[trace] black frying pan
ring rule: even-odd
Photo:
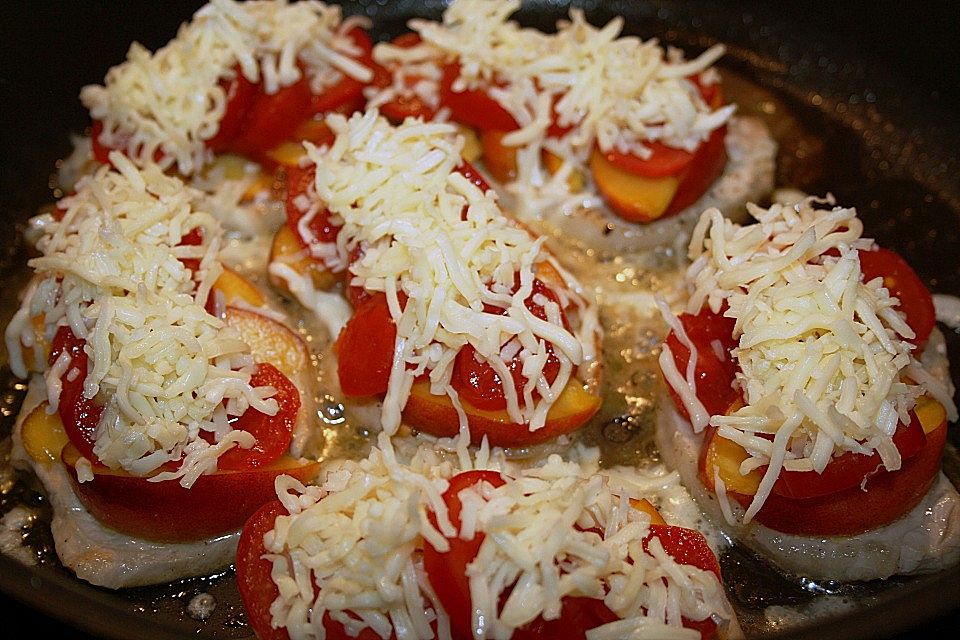
[[[953,3],[856,3],[656,2],[578,2],[596,24],[620,13],[628,17],[628,31],[683,47],[693,53],[716,41],[725,41],[730,51],[720,65],[772,91],[798,118],[798,130],[782,130],[777,182],[817,193],[833,192],[841,204],[858,206],[869,235],[903,253],[934,291],[960,295],[960,129],[956,60],[960,59],[960,26]],[[121,61],[134,38],[153,50],[167,42],[201,2],[181,0],[149,3],[45,1],[0,3],[0,104],[3,112],[0,183],[3,247],[0,253],[0,290],[9,296],[23,272],[16,226],[52,197],[47,183],[56,161],[70,149],[68,134],[82,131],[89,121],[77,98],[81,85],[101,81],[108,67]],[[34,533],[36,546],[48,548],[41,566],[27,568],[0,553],[0,625],[17,624],[31,635],[79,638],[243,638],[251,636],[232,585],[232,574],[119,594],[80,583],[57,564],[48,539]],[[918,632],[935,637],[960,628],[960,567],[939,574],[869,586],[818,585],[865,604],[829,618],[810,620],[782,638],[895,638]],[[724,558],[724,569],[745,621],[755,620],[765,604],[806,602],[812,598],[811,588],[771,578],[748,555],[733,553]],[[374,18],[378,37],[395,36],[413,11],[436,18],[444,3],[374,0],[344,3],[348,13],[364,12]],[[566,12],[568,2],[526,2],[520,20],[547,30]],[[213,593],[220,605],[205,624],[186,617],[183,606],[199,592]],[[960,371],[960,334],[946,329],[956,382]],[[5,372],[1,411],[15,410],[19,396]],[[0,515],[13,500],[0,485]],[[9,418],[0,427],[0,438],[9,428]],[[960,440],[954,424],[951,443]],[[25,496],[43,506],[37,494]]]

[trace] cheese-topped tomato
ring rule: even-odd
[[[62,431],[68,444],[49,454],[66,465],[78,496],[96,518],[110,527],[145,539],[169,541],[194,540],[235,531],[268,495],[279,472],[307,477],[316,466],[288,455],[301,408],[301,393],[293,380],[309,357],[300,338],[266,309],[264,294],[237,272],[225,269],[217,257],[221,227],[205,209],[202,195],[153,165],[141,170],[119,152],[111,152],[110,163],[79,182],[76,193],[60,201],[61,215],[43,231],[36,244],[41,255],[32,262],[36,281],[6,333],[18,374],[26,376],[26,363],[16,354],[40,334],[50,349],[42,372],[46,387],[44,411],[54,416],[26,421],[21,436],[25,443],[47,441],[50,430]],[[212,517],[198,517],[196,511],[216,506],[218,499],[224,504]],[[212,297],[226,305],[218,316],[209,311]],[[234,302],[247,304],[245,310],[230,306]],[[231,491],[243,500],[227,499]]]
[[[619,37],[623,19],[615,19],[600,29],[589,24],[580,10],[571,10],[569,20],[559,22],[555,33],[548,34],[508,20],[519,5],[510,1],[484,2],[461,0],[448,6],[441,21],[413,20],[410,50],[389,46],[376,48],[374,58],[414,68],[416,97],[436,101],[454,122],[479,130],[483,164],[492,175],[518,193],[521,211],[535,202],[560,202],[564,196],[590,188],[601,196],[613,212],[630,221],[645,223],[679,213],[699,199],[722,173],[726,164],[726,125],[735,107],[725,104],[717,72],[710,67],[724,52],[721,46],[712,47],[691,62],[677,53],[633,37]],[[389,104],[405,86],[396,77],[370,104]]]
[[[509,473],[477,469],[456,473],[430,451],[419,450],[408,467],[400,462],[388,439],[384,437],[366,460],[334,464],[321,487],[307,487],[295,481],[278,480],[278,502],[265,507],[245,525],[238,549],[237,580],[250,621],[261,638],[297,637],[319,623],[331,637],[400,637],[423,638],[550,638],[625,637],[638,630],[657,635],[685,633],[710,639],[732,619],[716,557],[700,532],[666,524],[649,502],[612,488],[612,480],[602,474],[582,475],[581,466],[554,457],[539,465]]]
[[[80,97],[94,121],[91,134],[94,158],[107,163],[109,149],[120,150],[139,164],[156,161],[163,169],[174,167],[183,175],[197,174],[211,159],[213,153],[230,152],[241,153],[262,162],[273,163],[271,151],[297,134],[299,124],[316,114],[339,110],[352,111],[363,106],[363,88],[373,79],[372,42],[357,18],[341,19],[341,7],[315,2],[288,2],[281,0],[242,2],[227,0],[204,5],[167,45],[151,53],[138,44],[132,45],[125,61],[109,70],[103,85],[84,86]]]
[[[902,257],[861,237],[863,227],[854,209],[816,207],[833,201],[809,198],[792,205],[776,204],[767,210],[750,207],[757,224],[745,227],[725,222],[716,210],[704,212],[691,243],[688,278],[691,294],[685,314],[666,317],[671,327],[659,362],[679,410],[690,419],[696,432],[706,429],[699,475],[706,486],[738,500],[745,508],[744,523],[753,519],[778,531],[809,535],[850,535],[873,529],[900,518],[923,498],[938,473],[948,419],[956,420],[956,409],[947,390],[923,369],[918,353],[933,329],[932,296]]]
[[[340,277],[354,307],[335,346],[340,387],[346,396],[383,396],[382,425],[387,434],[396,432],[402,417],[412,426],[437,436],[454,436],[466,428],[472,441],[509,447],[543,441],[579,427],[600,408],[596,380],[598,332],[595,309],[581,294],[578,283],[543,249],[543,242],[509,219],[498,205],[496,196],[461,157],[462,142],[452,125],[411,120],[394,127],[374,110],[348,119],[335,114],[326,120],[337,138],[323,150],[308,144],[309,165],[288,181],[288,225],[313,261]]]

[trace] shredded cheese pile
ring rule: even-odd
[[[355,19],[341,20],[341,7],[310,0],[290,3],[286,0],[213,0],[194,14],[192,21],[183,25],[174,39],[153,54],[138,43],[132,43],[125,62],[110,69],[103,85],[84,86],[79,97],[94,119],[103,122],[102,142],[110,148],[122,149],[140,165],[155,161],[164,169],[175,165],[184,176],[199,171],[213,156],[204,143],[216,135],[228,98],[221,80],[230,81],[238,71],[252,83],[260,82],[268,95],[295,83],[306,73],[315,94],[344,75],[366,82],[372,77],[372,72],[353,58],[359,53],[347,33],[360,23]]]
[[[683,397],[697,432],[708,423],[718,428],[718,434],[743,446],[750,456],[741,466],[741,474],[766,465],[758,492],[743,518],[748,522],[764,503],[782,469],[821,473],[834,456],[850,451],[866,454],[878,453],[886,470],[899,470],[901,459],[892,437],[899,423],[910,423],[909,412],[924,390],[934,394],[944,405],[952,421],[958,414],[948,392],[939,390],[913,354],[908,339],[915,336],[880,277],[864,283],[857,250],[870,250],[875,244],[861,235],[863,227],[853,208],[819,209],[815,204],[834,204],[832,199],[807,198],[794,205],[775,204],[766,210],[752,205],[748,209],[758,223],[742,227],[724,218],[716,208],[704,212],[692,236],[687,277],[691,292],[686,311],[696,315],[705,303],[716,314],[725,302],[729,307],[724,315],[736,320],[733,336],[740,342],[734,353],[740,368],[735,384],[744,394],[746,405],[727,415],[708,416],[695,396],[695,352],[685,373],[678,372],[666,345],[660,361],[670,384]],[[679,322],[669,320],[681,341],[692,347]],[[911,380],[925,380],[923,387]]]
[[[342,224],[335,246],[312,242],[314,254],[335,272],[350,268],[351,283],[386,295],[397,329],[394,358],[382,414],[383,430],[392,435],[400,425],[400,416],[416,376],[428,372],[432,394],[449,396],[459,413],[463,430],[468,422],[450,381],[457,352],[468,343],[496,370],[503,382],[509,418],[534,430],[543,427],[548,410],[568,382],[596,359],[595,344],[599,329],[595,308],[585,302],[571,276],[563,275],[563,283],[549,282],[560,303],[535,295],[546,310],[547,322],[537,317],[526,306],[539,265],[547,264],[557,273],[564,273],[543,248],[544,238],[536,239],[504,215],[493,192],[483,192],[455,169],[461,164],[462,141],[451,124],[412,121],[395,128],[373,110],[347,118],[335,113],[326,119],[337,138],[330,148],[319,149],[307,143],[309,159],[316,165],[315,200],[298,203],[306,213],[299,224],[304,237],[310,238],[308,223],[322,205]],[[507,365],[518,352],[528,383],[518,398]],[[546,345],[552,345],[561,369],[551,385],[542,372],[549,355]],[[566,309],[573,329],[564,328],[560,306]],[[351,264],[348,259],[358,245],[364,256]],[[484,311],[485,304],[507,311],[503,315]],[[519,274],[519,288],[514,292],[515,274]]]
[[[117,171],[106,165],[77,184],[77,193],[60,201],[62,220],[48,219],[36,244],[42,255],[28,262],[37,274],[7,332],[6,340],[15,374],[27,376],[21,345],[34,346],[34,322],[41,322],[48,342],[61,326],[68,326],[76,337],[85,340],[89,363],[82,395],[105,406],[95,433],[94,452],[104,464],[142,476],[169,462],[184,459],[178,471],[155,474],[151,480],[179,479],[187,487],[200,475],[215,469],[218,456],[233,446],[252,447],[253,435],[233,429],[227,421],[251,408],[273,416],[279,410],[271,387],[252,387],[249,383],[254,364],[249,348],[237,331],[204,310],[210,291],[222,268],[217,258],[221,227],[203,207],[203,195],[151,165],[141,171],[117,151],[109,156]],[[57,410],[63,374],[70,380],[80,373],[72,367],[70,354],[65,350],[45,373],[51,412]],[[203,244],[181,244],[186,235],[202,231]],[[183,264],[187,258],[200,261],[196,274]],[[213,434],[214,445],[200,437],[201,431]]]
[[[305,487],[287,476],[277,480],[277,491],[290,516],[280,516],[264,540],[280,595],[271,606],[273,626],[284,626],[294,638],[323,638],[321,621],[326,613],[356,635],[367,626],[386,639],[394,630],[398,638],[449,638],[449,623],[427,579],[421,555],[425,541],[444,553],[452,536],[472,539],[478,532],[486,535],[476,559],[467,568],[475,614],[472,626],[475,638],[509,638],[515,629],[541,616],[546,620],[558,618],[563,596],[599,598],[622,619],[587,632],[592,640],[632,637],[699,638],[699,632],[682,627],[681,617],[696,621],[712,617],[721,624],[732,616],[721,583],[712,572],[675,562],[655,538],[644,551],[642,540],[649,534],[650,516],[631,507],[628,494],[614,489],[605,475],[585,475],[580,465],[552,456],[543,464],[520,472],[499,489],[485,483],[461,491],[461,530],[452,526],[441,495],[457,470],[421,446],[410,465],[399,463],[386,437],[366,460],[340,463],[330,471],[322,487]],[[500,594],[513,589],[498,613]],[[436,514],[437,528],[426,518],[428,508]]]
[[[411,62],[426,70],[424,62],[432,56],[438,64],[455,59],[460,65],[460,79],[452,86],[455,92],[480,86],[514,118],[520,127],[503,138],[504,145],[518,147],[518,175],[510,188],[520,196],[521,210],[525,202],[546,197],[545,192],[566,189],[568,173],[575,167],[583,168],[595,144],[604,152],[615,150],[647,158],[651,153],[647,143],[654,141],[692,151],[728,120],[735,108],[732,104],[713,111],[703,100],[696,86],[687,78],[700,72],[704,83],[716,82],[716,73],[704,73],[725,53],[722,45],[714,45],[694,60],[684,61],[679,50],[666,51],[654,40],[644,41],[634,36],[620,36],[624,23],[622,16],[615,18],[600,29],[588,24],[581,9],[571,9],[569,20],[558,23],[556,34],[547,34],[507,19],[521,7],[519,0],[456,0],[445,10],[442,21],[410,20],[410,25],[423,39],[422,45],[408,49],[377,45],[374,54],[378,63]],[[551,179],[540,161],[543,149],[560,157],[568,166]],[[421,72],[422,82],[411,89],[430,104],[429,81],[438,75]],[[548,129],[554,120],[562,127],[571,127],[562,137],[548,137]],[[387,89],[393,95],[401,91],[396,85]]]

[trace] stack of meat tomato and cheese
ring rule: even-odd
[[[567,248],[619,255],[684,242],[701,211],[714,205],[730,216],[741,216],[745,203],[765,196],[773,188],[775,143],[763,123],[755,118],[735,115],[736,105],[727,103],[719,73],[712,65],[725,53],[723,45],[714,45],[693,60],[685,60],[680,49],[664,50],[656,41],[621,35],[625,22],[618,16],[599,29],[587,22],[582,11],[572,8],[569,19],[558,22],[554,34],[524,27],[509,18],[520,8],[520,1],[461,0],[448,6],[441,21],[410,20],[411,31],[374,48],[373,59],[379,66],[372,85],[365,90],[369,103],[397,123],[406,117],[443,118],[460,124],[476,141],[477,161],[509,197],[514,214],[537,231],[550,235]]]
[[[677,318],[663,305],[671,329],[659,361],[674,402],[666,401],[657,432],[661,450],[702,504],[733,535],[791,574],[829,580],[863,580],[936,571],[960,559],[960,495],[940,469],[949,423],[958,420],[943,337],[937,328],[933,298],[918,276],[899,255],[862,236],[863,226],[854,209],[835,206],[832,198],[750,208],[756,224],[741,226],[725,220],[715,209],[703,214],[691,240],[685,309]]]
[[[14,436],[14,460],[36,472],[51,500],[57,552],[66,566],[93,584],[116,588],[159,583],[220,570],[235,559],[242,592],[253,626],[263,637],[555,637],[560,629],[577,637],[711,637],[735,628],[714,552],[699,532],[667,524],[645,497],[592,468],[558,458],[514,465],[489,455],[489,446],[521,447],[555,440],[585,424],[600,406],[597,313],[580,286],[526,229],[508,218],[484,179],[462,156],[464,142],[453,125],[410,120],[395,128],[375,112],[312,117],[359,107],[377,69],[361,23],[319,3],[213,1],[155,55],[134,44],[126,61],[81,94],[94,119],[90,165],[54,210],[31,220],[31,240],[40,254],[29,263],[36,273],[6,334],[15,373],[32,381]],[[318,461],[301,457],[314,433],[312,356],[269,290],[225,264],[224,206],[200,190],[226,155],[239,155],[270,168],[287,164],[286,223],[274,240],[269,277],[288,291],[309,291],[337,340],[324,361],[336,363],[338,391],[352,402],[376,406],[383,435],[368,457],[358,462],[332,461],[321,475]],[[455,450],[454,456],[434,456],[431,443],[399,461],[392,439],[407,433],[405,426],[433,436],[425,441]],[[285,230],[296,231],[294,251],[281,241]]]
[[[310,402],[307,348],[259,287],[219,261],[220,226],[204,207],[204,196],[151,165],[141,171],[124,156],[113,151],[108,165],[80,181],[76,193],[59,201],[54,210],[33,220],[39,256],[29,262],[35,273],[5,334],[13,372],[31,382],[14,434],[14,460],[32,469],[42,482],[53,507],[53,532],[59,557],[77,576],[101,586],[122,587],[162,582],[215,571],[230,563],[241,524],[272,494],[275,476],[287,474],[306,479],[316,473],[317,462],[299,458]]]

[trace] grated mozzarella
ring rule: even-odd
[[[38,285],[30,288],[18,314],[41,319],[47,345],[63,325],[84,341],[89,360],[86,373],[72,367],[70,355],[64,351],[44,374],[52,408],[59,403],[62,374],[70,381],[85,373],[83,396],[105,407],[95,432],[94,454],[107,466],[139,475],[149,475],[167,462],[183,461],[177,471],[152,475],[151,481],[177,479],[188,488],[201,474],[215,470],[218,456],[233,446],[250,447],[255,443],[252,434],[232,430],[227,421],[250,408],[272,416],[278,409],[273,387],[251,387],[252,361],[249,347],[234,328],[205,311],[206,297],[222,268],[216,255],[219,247],[220,226],[204,207],[203,195],[151,164],[142,170],[117,151],[109,156],[116,171],[106,165],[78,182],[75,194],[60,201],[63,219],[47,223],[35,244],[41,255],[28,261]],[[33,337],[31,323],[12,323],[7,330],[7,343]],[[181,244],[186,234],[202,231],[202,245]],[[182,259],[199,259],[199,270],[191,272]],[[213,444],[200,436],[206,431]]]
[[[319,622],[324,614],[344,623],[354,635],[369,627],[382,637],[433,638],[428,622],[438,619],[438,638],[448,638],[446,615],[430,589],[421,558],[425,541],[445,551],[449,535],[468,539],[484,534],[478,555],[466,568],[474,610],[474,638],[509,638],[517,628],[539,617],[554,619],[560,615],[562,597],[599,598],[623,620],[591,630],[591,637],[649,637],[636,634],[643,630],[659,637],[688,637],[681,621],[712,618],[722,625],[733,617],[721,584],[714,573],[674,561],[654,537],[645,550],[642,542],[649,532],[650,515],[629,506],[634,493],[627,478],[586,473],[580,465],[553,455],[541,464],[523,470],[513,469],[501,488],[482,483],[460,491],[461,523],[459,531],[452,528],[441,495],[458,470],[448,462],[439,463],[435,449],[421,444],[407,465],[399,461],[390,439],[383,435],[365,460],[336,462],[328,469],[323,487],[306,487],[290,477],[277,478],[277,492],[289,515],[281,515],[263,539],[280,594],[271,606],[272,625],[286,628],[293,638],[322,638]],[[436,513],[442,536],[426,517],[427,507]]]
[[[372,110],[348,118],[332,114],[326,121],[337,137],[329,148],[319,149],[306,142],[309,160],[316,165],[315,195],[342,225],[334,246],[310,250],[330,269],[338,273],[349,267],[351,283],[386,295],[397,330],[393,362],[382,412],[382,427],[388,435],[396,432],[415,377],[429,372],[432,394],[445,394],[460,408],[451,381],[456,354],[466,344],[471,344],[480,358],[490,363],[506,383],[507,411],[512,421],[533,430],[543,427],[547,412],[568,380],[584,374],[597,357],[595,343],[600,330],[595,311],[579,293],[580,286],[566,273],[562,283],[548,283],[571,308],[567,310],[573,328],[564,328],[556,305],[552,305],[553,321],[544,321],[532,314],[523,302],[530,296],[538,267],[556,265],[543,248],[544,239],[536,239],[504,215],[493,192],[483,192],[455,170],[461,163],[463,141],[452,124],[409,121],[395,128]],[[529,387],[518,397],[507,368],[509,357],[518,352]],[[547,345],[552,345],[562,371],[552,386],[543,375]],[[506,311],[501,315],[484,310],[486,304]],[[359,246],[363,256],[351,263],[350,256]],[[514,292],[515,274],[519,274],[519,288]],[[462,427],[466,427],[466,414],[460,411]]]
[[[407,60],[416,64],[417,96],[435,103],[441,65],[454,59],[460,66],[460,76],[451,89],[456,92],[481,87],[512,116],[520,127],[504,136],[503,144],[518,148],[518,175],[506,188],[517,195],[521,215],[534,212],[547,201],[555,205],[571,197],[566,176],[575,169],[584,168],[595,145],[605,152],[614,150],[649,158],[651,141],[692,151],[729,120],[735,108],[732,104],[712,111],[688,76],[708,71],[724,52],[722,45],[714,45],[693,60],[685,61],[678,49],[665,50],[656,40],[643,41],[635,36],[620,36],[625,21],[619,16],[598,29],[587,22],[581,9],[570,9],[569,19],[560,21],[554,34],[523,27],[508,18],[520,8],[519,0],[456,0],[446,8],[441,22],[414,18],[408,25],[420,35],[423,43],[408,49],[378,44],[373,55],[379,61],[400,69]],[[392,85],[378,93],[371,91],[372,105],[414,92],[397,75],[407,71],[397,71]],[[564,168],[552,178],[542,163],[542,150],[548,150],[564,160]],[[553,120],[570,130],[559,136],[547,133]],[[716,81],[715,74],[707,74],[703,82]]]
[[[93,118],[104,123],[100,141],[110,148],[121,149],[140,165],[155,161],[164,169],[174,166],[184,175],[194,174],[213,158],[205,143],[216,135],[229,98],[220,81],[233,79],[238,70],[251,83],[261,82],[266,94],[273,94],[307,76],[315,93],[344,75],[365,82],[371,79],[373,72],[349,56],[356,48],[346,33],[357,21],[341,21],[341,7],[311,0],[290,3],[286,0],[212,0],[197,11],[190,22],[182,25],[176,37],[153,54],[138,43],[132,43],[126,61],[108,70],[104,85],[87,85],[79,96]]]
[[[874,248],[873,241],[861,237],[863,227],[854,209],[833,206],[829,209],[817,208],[819,204],[835,205],[831,197],[820,199],[809,197],[796,203],[775,203],[768,209],[748,206],[757,223],[743,227],[722,217],[716,209],[705,211],[693,233],[687,275],[689,295],[686,311],[695,315],[706,304],[717,314],[726,303],[725,317],[735,318],[734,336],[739,342],[733,353],[740,367],[734,384],[743,392],[747,404],[725,416],[711,416],[710,424],[719,428],[719,434],[743,446],[750,457],[740,466],[743,473],[766,466],[759,489],[743,519],[747,523],[765,502],[782,468],[820,474],[833,458],[851,450],[868,455],[876,450],[887,470],[900,469],[900,454],[891,439],[899,423],[910,423],[909,413],[919,396],[927,391],[943,401],[949,415],[957,415],[952,400],[924,373],[907,340],[914,336],[880,277],[864,283],[857,250]],[[684,398],[695,391],[688,378],[669,374],[668,381]]]

